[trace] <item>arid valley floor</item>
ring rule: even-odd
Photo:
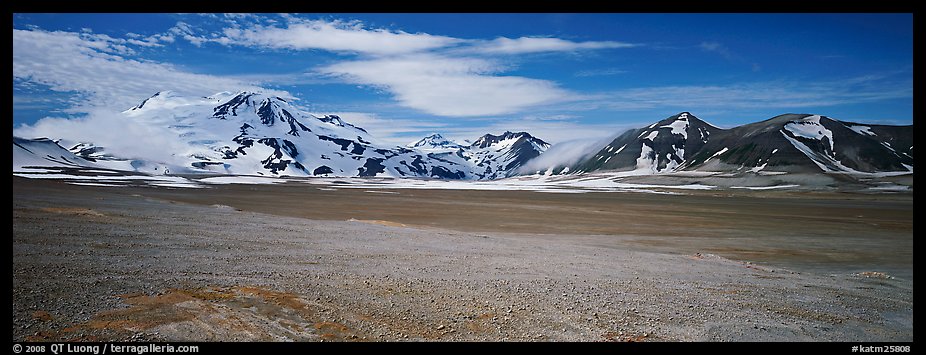
[[[674,195],[628,192],[561,194],[526,191],[398,190],[333,189],[305,184],[223,185],[199,189],[76,186],[57,181],[13,177],[13,341],[89,340],[434,341],[467,340],[558,341],[913,341],[913,194],[709,190]]]

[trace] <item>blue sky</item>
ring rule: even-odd
[[[209,95],[218,91],[259,90],[290,98],[313,113],[336,113],[385,140],[399,145],[434,131],[459,140],[510,130],[525,130],[554,143],[582,138],[610,136],[686,110],[720,127],[730,127],[790,112],[822,114],[842,120],[889,124],[912,124],[912,14],[297,14],[13,14],[13,129],[47,117],[79,117],[102,108],[121,112],[163,89],[194,95]]]

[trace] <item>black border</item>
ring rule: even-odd
[[[916,15],[917,8],[912,1],[848,1],[816,2],[785,0],[781,1],[693,1],[661,0],[622,2],[603,0],[582,0],[562,1],[540,0],[529,2],[510,2],[477,0],[445,2],[382,1],[370,2],[319,0],[257,2],[200,0],[184,1],[163,0],[125,2],[81,1],[43,2],[39,1],[11,1],[7,3],[11,11],[7,21],[11,21],[14,13],[133,13],[202,12],[237,12],[270,13],[276,12],[341,13],[548,13],[556,12],[583,13],[611,12],[618,13],[871,13],[914,13],[914,63],[916,63],[916,40],[923,27]],[[682,343],[573,343],[566,342],[548,343],[490,343],[458,342],[451,345],[456,350],[463,351],[480,348],[502,350],[498,345],[516,347],[520,350],[557,351],[596,351],[612,353],[616,350],[675,351],[698,352],[729,351],[746,352],[760,347],[769,351],[792,350],[802,352],[851,353],[852,346],[912,345],[914,342],[848,342],[826,343],[821,342],[769,343],[710,343],[704,342]],[[422,351],[444,349],[448,343],[277,343],[255,342],[242,343],[166,342],[159,345],[199,345],[199,354],[226,354],[232,352],[259,353],[290,353],[303,350],[344,350],[409,349]],[[914,101],[914,117],[922,116],[923,110],[916,104],[922,95],[923,72],[914,72]],[[47,350],[52,343],[14,342],[10,345],[45,345]],[[130,345],[139,343],[112,342],[108,344]],[[102,346],[107,343],[82,343]]]

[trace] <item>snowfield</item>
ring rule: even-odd
[[[488,133],[469,145],[458,144],[435,134],[404,147],[383,143],[364,129],[346,122],[336,115],[314,114],[282,98],[257,92],[223,92],[207,97],[187,97],[163,90],[128,110],[95,120],[73,121],[67,130],[25,130],[29,137],[46,136],[52,139],[27,139],[14,137],[14,172],[42,166],[63,167],[94,167],[148,174],[210,174],[286,176],[410,177],[479,180],[510,177],[521,165],[545,151],[549,144],[524,132],[504,132],[500,137]],[[111,130],[127,131],[124,135],[100,134]]]

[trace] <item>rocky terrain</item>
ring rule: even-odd
[[[248,207],[214,203],[209,196],[229,187],[193,191],[158,188],[93,187],[14,177],[13,242],[13,340],[136,340],[397,341],[502,340],[531,341],[913,341],[912,215],[882,216],[879,208],[849,207],[862,223],[843,226],[847,231],[897,218],[876,235],[853,234],[840,242],[817,235],[815,222],[832,229],[837,218],[806,216],[804,234],[788,229],[775,235],[782,256],[755,263],[748,258],[757,241],[771,234],[760,228],[751,238],[725,238],[721,227],[713,237],[727,246],[727,253],[712,250],[708,226],[693,225],[701,237],[686,241],[682,224],[661,226],[667,232],[661,237],[641,227],[605,234],[558,233],[554,234],[454,230],[412,224],[402,219],[378,219],[356,208],[340,207],[340,218],[309,219],[251,211]],[[878,262],[852,260],[813,267],[827,248],[836,254],[878,244],[890,239],[894,245],[881,245],[908,273],[877,268]],[[722,205],[725,200],[704,195],[700,206],[681,204],[676,208],[690,212]],[[807,208],[819,205],[814,198],[792,196],[775,203]],[[202,195],[192,203],[177,202],[163,191]],[[535,192],[512,192],[504,197],[509,203],[536,196]],[[882,201],[887,206],[912,207],[912,197]],[[816,252],[802,255],[786,251],[801,249],[800,242]],[[358,191],[345,193],[380,197],[389,196]],[[610,194],[617,201],[634,193]],[[308,188],[278,185],[280,189]]]

